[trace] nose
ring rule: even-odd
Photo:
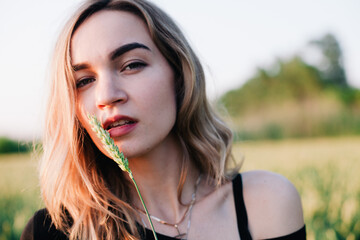
[[[110,72],[106,72],[106,73],[99,74],[98,77],[96,89],[96,104],[99,109],[102,109],[111,107],[116,104],[120,103],[124,103],[127,101],[128,97],[124,89],[120,86],[120,82],[115,73]]]

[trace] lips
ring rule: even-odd
[[[103,124],[103,128],[106,130],[111,130],[109,129],[114,128],[122,126],[129,124],[132,124],[137,122],[136,120],[130,117],[122,115],[118,115],[111,117],[106,120]]]
[[[116,121],[110,124],[106,129],[106,130],[110,130],[112,128],[123,126],[128,124],[132,124],[135,122],[131,120],[127,120],[121,119],[123,120]]]
[[[135,126],[136,126],[138,121],[137,120],[127,116],[121,115],[117,115],[107,119],[103,124],[103,128],[108,131],[111,137],[119,137],[128,133],[133,130]]]

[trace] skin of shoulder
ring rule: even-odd
[[[304,226],[303,211],[300,197],[296,189],[292,183],[284,177],[278,174],[266,171],[259,170],[257,171],[251,171],[242,173],[243,183],[243,188],[244,200],[247,212],[249,224],[249,229],[254,239],[260,239],[273,238],[287,235],[298,230]]]

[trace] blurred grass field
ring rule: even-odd
[[[234,157],[239,160],[245,157],[241,171],[256,169],[263,169],[277,172],[285,176],[292,181],[299,191],[302,198],[305,218],[307,229],[308,239],[344,239],[351,240],[360,239],[360,137],[344,137],[340,138],[307,139],[297,140],[263,141],[236,143],[234,147]],[[0,240],[7,239],[19,239],[22,230],[34,211],[42,206],[39,194],[37,175],[37,161],[31,158],[29,154],[0,155]]]
[[[41,207],[41,200],[38,186],[37,167],[37,161],[31,158],[30,154],[11,154],[7,155],[0,155],[0,240],[5,240],[19,239],[22,231],[27,222],[33,214],[35,210]]]
[[[290,179],[299,191],[302,199],[308,239],[348,239],[360,239],[360,137],[343,137],[341,138],[327,138],[294,140],[250,142],[245,142],[236,144],[234,150],[234,156],[239,158],[244,157],[244,161],[242,171],[257,169],[264,169],[280,173]]]

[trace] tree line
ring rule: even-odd
[[[18,141],[5,137],[0,137],[0,154],[13,153],[22,153],[31,151],[33,148],[33,144],[29,142]]]
[[[289,137],[304,137],[360,134],[360,90],[353,87],[348,83],[343,60],[343,55],[340,44],[333,34],[327,34],[318,39],[310,41],[307,47],[317,53],[320,57],[316,63],[310,64],[300,55],[295,55],[287,59],[277,59],[269,68],[258,68],[255,74],[241,87],[227,92],[220,99],[218,104],[225,107],[229,113],[229,118],[238,139],[259,139],[268,138],[273,139]]]

